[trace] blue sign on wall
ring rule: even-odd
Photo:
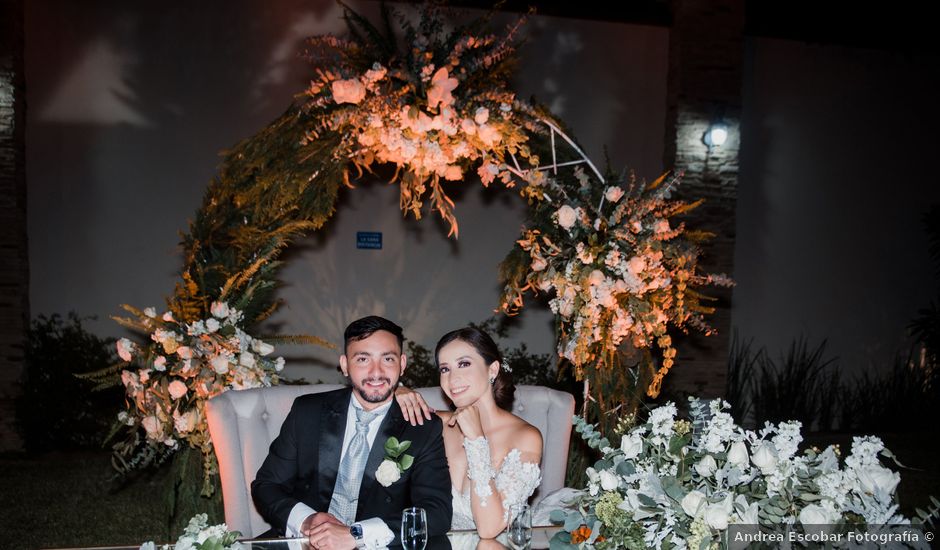
[[[357,232],[356,237],[356,247],[359,249],[382,249],[382,232]]]

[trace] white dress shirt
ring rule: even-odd
[[[378,548],[386,546],[394,539],[394,535],[385,523],[379,518],[370,518],[357,522],[361,525],[363,532],[362,541],[357,541],[357,546],[369,548]],[[289,516],[285,530],[288,537],[297,537],[302,536],[300,529],[305,519],[317,512],[305,503],[301,502],[293,507]],[[355,433],[356,415],[356,409],[363,409],[355,395],[351,395],[349,405],[347,409],[347,417],[340,461],[340,465],[345,456],[349,445]],[[377,414],[369,424],[367,436],[370,452],[380,427],[391,406],[390,402],[370,412]]]

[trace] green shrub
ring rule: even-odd
[[[74,375],[104,368],[115,362],[113,339],[103,339],[85,330],[78,315],[72,312],[64,319],[56,313],[49,317],[41,315],[31,323],[27,338],[24,373],[21,382],[21,392],[16,401],[16,424],[28,453],[100,446],[122,403],[123,387],[114,387],[92,393],[90,382],[79,379]]]

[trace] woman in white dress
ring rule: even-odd
[[[444,422],[443,437],[451,475],[454,513],[452,529],[475,529],[481,539],[494,538],[506,529],[511,505],[527,502],[539,484],[542,437],[538,429],[510,412],[515,388],[509,370],[503,363],[498,348],[489,335],[479,329],[468,327],[445,334],[436,345],[435,356],[440,375],[441,387],[454,406],[455,411],[437,412]],[[417,393],[401,387],[396,394],[405,416],[414,423],[422,413],[429,414],[427,406]]]

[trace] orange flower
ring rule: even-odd
[[[586,525],[582,525],[571,533],[571,544],[579,544],[589,539],[592,532]]]

